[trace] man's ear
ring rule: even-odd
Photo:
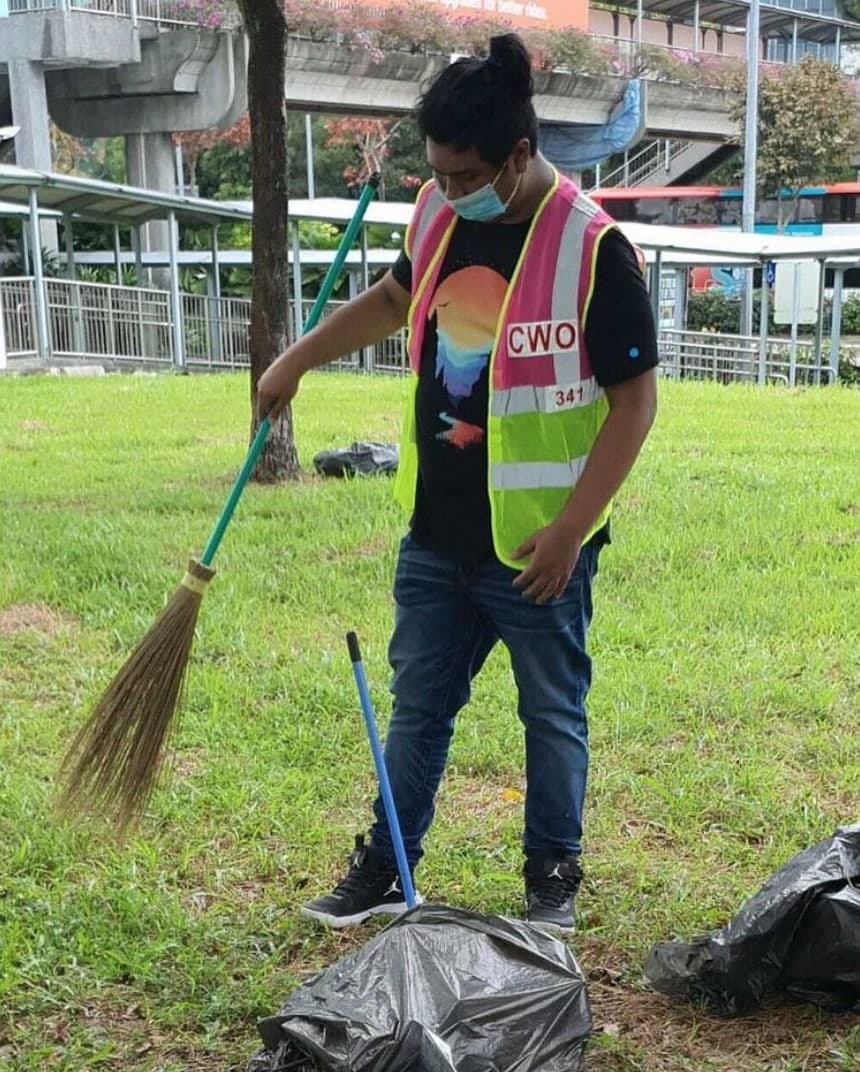
[[[514,149],[512,156],[512,161],[518,174],[524,174],[528,166],[529,159],[531,158],[531,150],[529,138],[523,138],[517,144]]]

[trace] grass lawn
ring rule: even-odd
[[[51,816],[52,780],[69,738],[179,579],[188,553],[203,546],[248,442],[246,377],[166,377],[18,378],[0,383],[0,1067],[18,1072],[47,1069],[240,1070],[258,1046],[255,1026],[309,973],[347,953],[362,937],[325,934],[297,917],[297,905],[329,887],[367,818],[375,781],[342,635],[358,629],[381,724],[388,714],[386,650],[394,553],[404,524],[384,479],[249,488],[227,536],[200,616],[188,705],[177,736],[173,780],[157,794],[145,822],[122,848],[91,827],[64,828]],[[597,1072],[848,1072],[860,1067],[860,1021],[794,1006],[727,1023],[666,1002],[641,986],[641,965],[653,941],[720,927],[786,858],[858,817],[860,654],[860,392],[665,384],[657,426],[616,510],[613,545],[602,558],[592,639],[597,674],[590,705],[593,751],[578,954],[589,977],[596,1027],[589,1067]],[[419,883],[425,896],[488,912],[519,913],[523,747],[506,658],[495,652],[461,721]],[[298,439],[306,467],[317,450],[361,438],[396,439],[404,383],[320,375],[307,381],[297,403]]]

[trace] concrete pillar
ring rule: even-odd
[[[175,168],[173,147],[170,134],[165,132],[144,134],[130,134],[125,136],[127,178],[129,185],[170,194],[175,193]],[[166,220],[152,221],[142,229],[143,250],[165,252],[169,245],[169,229]],[[160,280],[157,285],[166,286],[166,274],[162,271],[157,273]]]
[[[13,124],[20,128],[15,137],[15,162],[19,167],[49,173],[52,169],[50,126],[46,94],[44,70],[41,64],[27,60],[13,60],[8,63],[8,72]],[[39,229],[42,247],[52,252],[58,250],[58,233],[56,223],[52,221],[41,221]]]
[[[8,66],[13,123],[21,128],[15,138],[15,158],[17,166],[49,173],[52,167],[50,129],[45,84],[44,70],[41,64],[27,60],[12,60]]]

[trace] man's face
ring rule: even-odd
[[[459,152],[449,146],[441,145],[428,138],[426,142],[426,152],[428,163],[438,184],[448,199],[455,200],[479,189],[489,183],[495,183],[495,189],[500,199],[505,202],[513,191],[517,181],[518,170],[514,162],[519,153],[519,146],[501,168],[484,161],[474,147]]]

